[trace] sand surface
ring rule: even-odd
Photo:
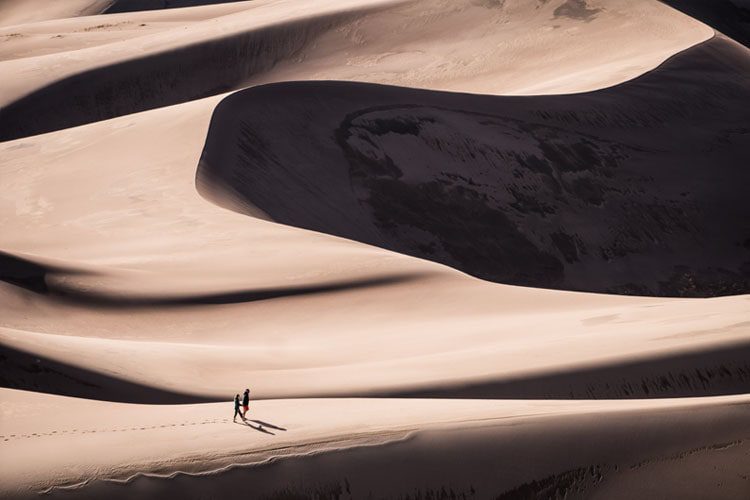
[[[544,458],[537,457],[534,473],[565,485],[566,473],[576,480],[571,486],[593,494],[633,480],[631,476],[652,477],[664,461],[672,461],[670,469],[679,473],[679,464],[698,454],[737,473],[747,472],[750,431],[740,425],[749,417],[750,401],[746,396],[640,401],[500,401],[406,399],[309,399],[254,402],[246,423],[231,421],[225,404],[182,405],[165,409],[146,405],[122,405],[3,390],[3,400],[13,405],[11,411],[3,409],[2,464],[3,493],[11,493],[7,485],[65,496],[68,492],[121,497],[136,488],[153,493],[167,491],[163,483],[178,482],[187,490],[211,481],[213,489],[203,492],[215,496],[247,484],[257,496],[299,487],[295,479],[309,476],[324,488],[347,480],[355,498],[374,489],[373,481],[359,471],[371,467],[399,470],[395,465],[408,457],[413,461],[408,470],[389,471],[394,480],[380,492],[394,496],[420,489],[447,487],[468,491],[472,486],[480,497],[503,493],[536,478],[519,464],[528,463],[545,447]],[[455,469],[455,459],[435,457],[435,453],[463,455],[467,467],[479,467],[479,474]],[[726,493],[747,491],[747,482],[739,478],[724,483]],[[597,442],[586,450],[572,446],[581,434]],[[77,454],[51,454],[47,449],[76,446]],[[317,462],[334,460],[342,453],[340,461],[313,472]],[[688,482],[710,492],[700,479]],[[440,469],[442,480],[429,476]],[[280,468],[293,468],[293,473],[276,471]]]
[[[108,14],[123,7],[87,3],[41,14],[31,3],[0,1],[0,82],[0,354],[0,497],[27,498],[42,492],[64,497],[239,497],[253,484],[253,499],[282,495],[403,498],[449,491],[475,498],[551,497],[627,497],[742,498],[750,493],[748,414],[750,379],[750,304],[747,250],[749,135],[749,49],[659,1],[314,1],[301,10],[296,2],[257,0]],[[233,395],[249,385],[253,398],[250,425],[230,422]]]
[[[85,48],[1,61],[0,71],[17,76],[0,83],[0,139],[12,139],[211,95],[253,84],[285,80],[341,79],[480,93],[541,94],[580,92],[619,83],[650,70],[674,53],[713,36],[712,29],[653,0],[596,2],[538,2],[530,0],[509,0],[505,2],[372,0],[317,0],[301,11],[293,1],[258,0],[161,11],[158,17],[167,20],[185,10],[194,14],[158,31],[142,14],[125,13],[81,18],[75,22],[89,32],[76,44],[88,44]],[[22,44],[24,33],[8,33],[4,44]],[[52,40],[65,47],[70,36]],[[34,41],[49,51],[50,40]],[[120,31],[129,33],[116,41]],[[65,65],[55,63],[64,56]],[[608,50],[599,49],[606,42]]]

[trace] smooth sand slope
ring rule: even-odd
[[[716,0],[709,2],[702,0],[664,0],[665,3],[682,12],[694,18],[703,22],[744,45],[750,47],[750,0]]]
[[[423,393],[450,390],[459,397],[470,385],[484,397],[648,397],[668,395],[737,393],[747,386],[748,297],[741,296],[702,301],[592,295],[503,286],[480,281],[430,262],[224,210],[197,194],[194,177],[213,100],[207,100],[5,144],[3,177],[9,187],[3,200],[3,226],[18,229],[4,233],[5,264],[3,344],[58,362],[56,372],[70,365],[136,384],[205,397],[223,397],[240,380],[252,380],[257,397]],[[80,373],[71,377],[10,377],[13,386],[95,397],[98,389],[81,383]],[[137,401],[137,387],[125,398],[105,384],[104,398]],[[537,382],[562,371],[569,374],[556,386]],[[16,372],[20,376],[34,367],[23,357]],[[601,368],[616,367],[603,379]]]
[[[241,0],[112,0],[112,4],[103,12],[109,14],[113,13],[154,10],[169,9],[179,9],[188,7],[224,3],[236,2]]]
[[[74,56],[78,50],[125,42],[132,42],[141,37],[167,31],[183,30],[200,23],[248,9],[247,1],[242,3],[216,5],[209,8],[175,9],[130,13],[126,16],[88,16],[44,21],[0,28],[0,61],[6,62],[12,60],[29,58],[43,63],[32,70],[41,76],[67,70],[64,65],[46,64],[57,58]],[[4,89],[5,102],[11,98],[9,80]],[[20,85],[19,90],[24,92],[29,90]]]
[[[525,94],[576,92],[616,84],[653,68],[672,54],[710,37],[713,30],[653,0],[601,2],[510,0],[505,2],[370,0],[316,0],[300,10],[296,1],[256,1],[190,8],[204,21],[178,24],[164,30],[138,29],[139,36],[82,49],[0,62],[0,72],[14,76],[0,83],[0,139],[12,139],[229,91],[256,83],[291,80],[342,79],[471,92]],[[122,14],[79,19],[98,31],[137,30],[143,14]],[[226,15],[227,8],[243,10]],[[21,42],[17,36],[3,43]],[[59,26],[63,35],[69,21]],[[160,15],[181,11],[171,9]],[[66,44],[64,37],[54,43]],[[56,64],[64,56],[65,65]]]
[[[620,497],[743,498],[749,492],[747,429],[750,376],[750,295],[737,295],[748,272],[730,234],[743,245],[746,215],[737,193],[747,179],[744,116],[747,52],[724,38],[712,39],[711,29],[656,2],[509,1],[503,2],[316,3],[303,12],[290,2],[250,2],[33,23],[23,28],[39,35],[0,67],[37,69],[2,82],[8,130],[50,130],[255,83],[333,78],[412,86],[433,91],[362,84],[304,82],[257,87],[226,99],[220,95],[0,144],[0,386],[0,496],[26,498],[42,492],[62,497],[337,497],[450,497],[450,491],[475,498]],[[662,279],[644,280],[645,272],[666,270],[682,254],[695,269],[722,267],[740,280],[675,282],[681,293],[731,295],[708,299],[607,295],[511,286],[473,278],[440,247],[454,236],[427,231],[408,213],[417,202],[425,219],[464,220],[463,235],[481,236],[487,210],[501,212],[492,225],[515,237],[495,246],[503,260],[531,275],[538,270],[506,256],[550,254],[563,270],[558,287],[592,289],[627,273],[645,288],[618,290],[655,294]],[[396,198],[387,198],[393,225],[378,223],[374,186],[390,179],[398,167]],[[232,424],[230,396],[248,385],[253,391],[253,408],[251,425]],[[450,93],[581,93],[642,75],[638,80],[590,94],[519,98]],[[240,33],[252,42],[228,60],[207,49],[219,37],[231,53]],[[48,44],[55,26],[82,33],[66,49]],[[631,224],[622,241],[607,242],[603,224]],[[423,240],[432,255],[397,247]],[[235,67],[231,61],[249,61],[230,77],[215,68]],[[376,242],[347,232],[353,228],[380,236]],[[104,20],[118,26],[88,38]],[[617,190],[626,191],[638,204],[628,208]],[[531,202],[543,202],[561,213],[547,213]],[[33,98],[22,106],[17,98],[27,90]],[[573,239],[554,238],[557,226]],[[647,71],[686,48],[653,73]],[[506,192],[485,185],[517,186]]]
[[[39,21],[97,14],[103,12],[114,0],[0,0],[0,26],[20,25]]]
[[[438,495],[441,488],[471,498],[550,498],[557,494],[569,498],[628,498],[631,493],[652,497],[668,490],[685,498],[740,498],[750,490],[747,467],[750,456],[750,431],[744,424],[750,416],[750,400],[747,396],[644,401],[573,402],[569,401],[480,401],[364,399],[325,399],[254,402],[247,423],[233,423],[226,404],[181,405],[164,412],[160,407],[112,404],[3,390],[3,400],[13,404],[13,414],[2,408],[3,434],[0,440],[0,494],[22,498],[40,491],[62,498],[130,498],[134,493],[151,497],[238,498],[367,498],[371,492],[378,498],[402,498],[406,495]],[[74,448],[78,453],[49,453],[51,449]]]

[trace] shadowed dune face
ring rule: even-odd
[[[0,361],[3,367],[0,377],[0,386],[50,394],[54,394],[107,401],[147,404],[184,404],[219,400],[219,398],[204,397],[161,389],[125,380],[99,372],[73,366],[52,360],[39,355],[0,345]]]
[[[280,59],[291,56],[302,48],[316,36],[342,22],[349,15],[341,14],[270,26],[233,36],[204,41],[200,51],[191,46],[181,47],[160,56],[147,59],[133,59],[80,73],[52,84],[0,109],[0,140],[8,140],[70,127],[163,106],[197,99],[226,92],[238,87],[249,75],[269,69]]]
[[[128,12],[165,9],[181,8],[222,3],[238,2],[244,0],[113,0],[111,5],[103,11],[107,14]]]
[[[750,387],[750,343],[712,349],[705,349],[700,352],[673,355],[632,362],[612,363],[605,366],[583,367],[568,371],[560,371],[539,375],[529,375],[500,381],[440,387],[434,389],[396,392],[388,395],[398,397],[458,398],[479,399],[630,399],[694,397],[746,393]],[[747,328],[750,324],[744,324],[737,328]]]
[[[0,28],[0,78],[0,138],[20,137],[0,145],[0,478],[0,498],[431,498],[745,498],[750,484],[750,294],[697,300],[583,293],[709,297],[750,292],[750,109],[750,51],[720,34],[703,24],[655,0],[261,0],[221,3],[216,0],[0,0],[0,26],[11,17],[27,23]],[[749,0],[718,0],[702,19],[730,20],[722,6]],[[231,398],[249,386],[250,414],[239,416]],[[224,100],[218,93],[253,86]]]
[[[341,236],[449,265],[484,279],[510,284],[602,292],[670,296],[710,296],[746,293],[750,290],[750,210],[744,199],[749,173],[750,121],[750,69],[746,49],[720,37],[674,57],[657,70],[629,83],[591,94],[522,98],[463,95],[349,83],[295,83],[266,86],[234,94],[217,106],[197,175],[199,191],[219,203],[254,215],[258,208],[278,222]]]

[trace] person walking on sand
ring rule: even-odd
[[[239,413],[240,417],[244,420],[244,415],[241,413],[240,408],[240,398],[239,394],[235,394],[234,405],[234,416],[233,421],[236,422],[236,418]]]
[[[242,403],[243,408],[242,417],[244,420],[246,417],[246,413],[248,412],[249,408],[249,389],[246,388],[243,394]]]

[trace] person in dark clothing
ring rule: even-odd
[[[243,408],[242,417],[244,420],[247,412],[248,412],[249,408],[249,389],[245,389],[244,394],[243,392],[242,404]]]
[[[239,413],[240,417],[244,420],[244,416],[240,410],[240,398],[239,394],[236,394],[234,401],[234,416],[233,421],[236,422],[236,418]]]

